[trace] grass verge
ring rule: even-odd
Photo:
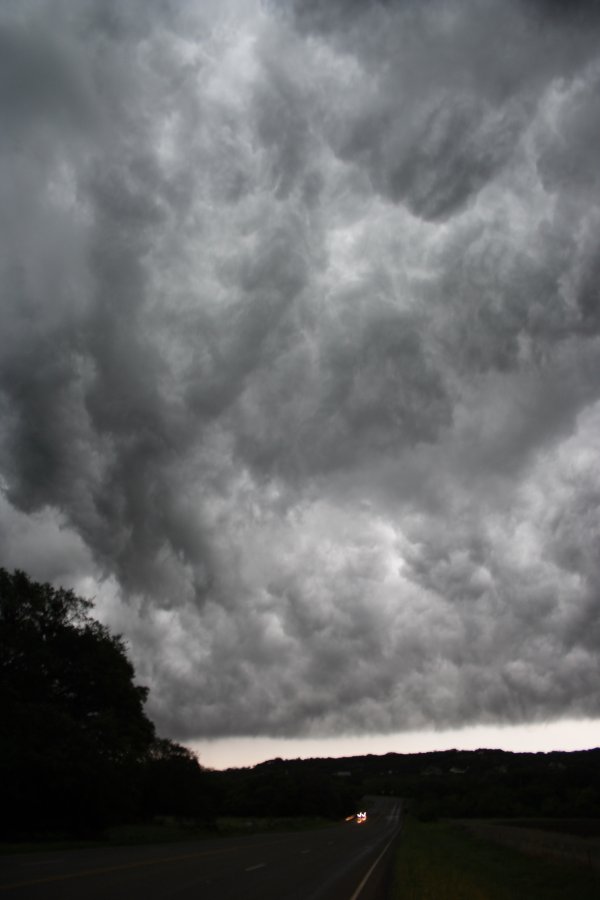
[[[45,840],[0,843],[0,855],[20,853],[88,848],[96,846],[113,846],[187,842],[209,838],[250,835],[259,833],[310,830],[331,826],[331,820],[312,817],[224,817],[217,819],[214,827],[210,828],[169,817],[154,822],[109,827],[100,839],[76,840],[63,836],[50,836]]]
[[[501,846],[469,834],[458,826],[447,823],[423,823],[408,819],[398,847],[395,872],[394,900],[574,900],[596,900],[600,895],[600,879],[597,872],[588,867],[529,857],[514,849]]]
[[[319,828],[329,827],[333,824],[332,820],[315,817],[222,817],[217,820],[217,827],[219,834],[228,835],[251,834],[255,833],[312,830]]]

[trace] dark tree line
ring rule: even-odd
[[[214,814],[215,797],[210,780],[190,751],[171,741],[159,738],[144,710],[147,689],[134,684],[135,671],[127,657],[124,642],[90,616],[91,603],[66,590],[34,582],[23,572],[0,569],[0,810],[0,834],[9,838],[61,831],[83,835],[97,833],[109,824],[171,813],[208,821]]]
[[[364,795],[393,795],[403,798],[405,808],[421,819],[504,817],[570,819],[597,818],[600,810],[600,749],[573,752],[523,753],[484,749],[475,751],[445,751],[416,754],[387,754],[311,760],[273,760],[245,770],[232,770],[219,774],[226,789],[223,800],[240,814],[258,814],[258,810],[268,809],[270,814],[284,814],[290,809],[332,816],[354,810]]]
[[[600,749],[582,751],[537,753],[519,753],[489,749],[461,751],[454,750],[405,755],[392,753],[379,757],[362,757],[336,762],[352,770],[353,777],[361,780],[365,793],[393,794],[403,797],[414,814],[422,819],[476,817],[507,817],[594,818],[600,809]]]
[[[219,774],[221,790],[221,809],[225,815],[277,817],[300,816],[340,819],[357,810],[362,793],[362,787],[351,784],[325,771],[311,761],[294,761],[272,760],[247,769],[228,770]]]

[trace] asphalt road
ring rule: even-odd
[[[400,828],[400,801],[393,798],[369,798],[365,807],[369,814],[366,824],[343,823],[312,831],[256,835],[242,838],[214,839],[191,843],[130,847],[118,847],[0,856],[0,899],[39,900],[176,900],[315,900],[383,900],[387,896],[390,864]]]

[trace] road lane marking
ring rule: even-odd
[[[357,900],[373,872],[391,845],[396,835],[394,835],[369,869],[355,891],[350,898],[350,900]]]
[[[175,862],[230,852],[229,848],[171,857],[164,857],[159,859],[147,860],[114,866],[102,867],[57,875],[0,885],[0,892],[17,888],[58,881],[80,878],[95,875],[104,874],[156,865]]]
[[[0,885],[0,893],[17,888],[25,887],[65,880],[70,880],[95,875],[109,874],[113,872],[175,862],[208,856],[220,855],[237,851],[244,845],[238,844],[227,848],[223,848],[170,857],[164,857],[113,866],[99,867],[68,873],[52,875],[9,883]],[[286,835],[257,843],[254,847],[261,847],[287,843],[294,835]]]
[[[170,857],[164,857],[119,865],[93,868],[79,871],[54,875],[47,875],[33,879],[22,880],[10,883],[0,884],[0,893],[17,888],[26,887],[47,883],[70,880],[92,876],[99,875],[162,864],[166,864],[208,856],[220,855],[237,851],[244,845],[238,844],[230,847]],[[255,844],[255,847],[261,847],[287,843],[297,835],[285,835]]]
[[[244,870],[247,872],[253,871],[267,866],[266,865],[265,863],[260,863],[247,868]]]

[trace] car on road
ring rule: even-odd
[[[366,823],[367,819],[367,811],[360,811],[347,817],[346,820],[348,822],[353,822],[357,824],[362,824]]]

